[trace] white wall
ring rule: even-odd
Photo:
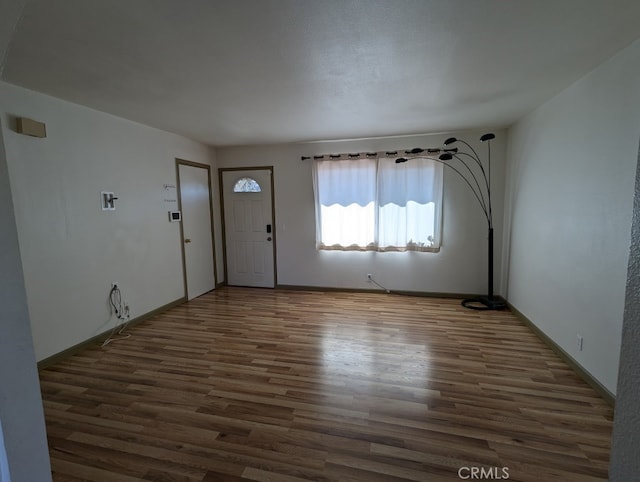
[[[487,293],[487,225],[479,206],[468,187],[454,172],[445,168],[442,247],[440,253],[392,253],[316,251],[314,207],[312,184],[311,161],[301,161],[301,155],[390,150],[418,147],[440,147],[449,134],[442,134],[331,142],[322,142],[251,147],[217,148],[217,167],[249,167],[274,165],[278,285],[287,285],[365,289],[376,288],[366,281],[366,273],[372,273],[377,281],[391,290],[442,293]],[[497,130],[497,140],[492,141],[492,173],[494,189],[496,229],[496,253],[500,254],[504,170],[505,132]],[[485,131],[474,131],[455,134],[460,138],[470,141],[485,159],[487,147],[476,141]],[[499,272],[496,268],[496,289],[499,285]]]
[[[36,356],[41,360],[113,327],[116,320],[110,318],[107,300],[112,282],[119,281],[124,297],[130,304],[132,318],[184,297],[179,223],[168,223],[168,206],[163,201],[163,183],[176,184],[175,157],[210,164],[211,152],[208,147],[176,135],[154,129],[4,83],[0,83],[3,129]],[[46,123],[47,137],[41,140],[14,132],[14,116],[24,116]],[[99,194],[103,191],[114,191],[119,198],[114,212],[101,212]]]
[[[633,44],[521,120],[510,131],[509,160],[506,202],[510,207],[506,223],[511,239],[506,245],[510,263],[507,295],[510,302],[549,336],[611,392],[615,393],[621,337],[636,162],[640,123],[640,41]],[[577,350],[577,334],[584,336],[584,351]]]
[[[2,132],[0,133],[0,307],[0,384],[0,478],[4,481],[51,481],[51,475],[43,412],[31,332],[15,222]]]
[[[211,174],[212,206],[213,216],[214,248],[216,271],[216,283],[220,284],[225,281],[224,274],[223,249],[222,230],[221,201],[219,189],[219,178],[217,156],[216,148],[210,147],[210,158],[212,167]]]
[[[640,343],[640,150],[637,157],[639,162],[636,172],[631,244],[628,269],[620,362],[620,369],[618,379],[614,427],[613,429],[609,478],[613,482],[634,480],[640,472],[640,459],[638,455],[638,443],[640,439],[640,412],[637,407],[640,396]]]
[[[1,420],[0,421],[0,482],[10,482],[9,468],[5,445],[4,436]]]

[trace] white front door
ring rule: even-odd
[[[214,263],[214,258],[212,236],[209,170],[207,166],[199,166],[191,164],[184,164],[179,162],[178,166],[184,249],[185,275],[187,297],[188,301],[215,288]]]
[[[223,170],[222,174],[227,275],[227,284],[236,286],[267,287],[275,287],[275,265],[274,261],[275,241],[275,228],[273,220],[272,193],[272,169],[253,169],[251,170]]]

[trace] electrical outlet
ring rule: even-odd
[[[577,335],[577,347],[578,351],[582,351],[583,349],[583,339],[582,335]]]
[[[374,276],[370,273],[367,274],[367,279],[369,282],[372,281],[373,277]]]

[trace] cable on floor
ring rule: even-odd
[[[122,294],[117,284],[114,284],[111,289],[108,300],[109,302],[111,316],[116,316],[117,320],[123,322],[123,323],[116,325],[107,339],[103,342],[101,346],[105,346],[113,341],[119,341],[130,337],[132,335],[123,333],[128,325],[129,319],[129,315],[128,306],[122,304]],[[117,335],[120,338],[113,338]]]

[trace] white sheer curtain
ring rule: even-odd
[[[379,158],[378,163],[378,228],[377,245],[379,250],[402,250],[437,251],[440,247],[442,183],[443,167],[441,163],[428,159],[413,159],[405,163],[395,164],[395,158]]]
[[[316,244],[318,249],[398,251],[414,250],[421,251],[438,251],[440,244],[441,207],[442,191],[442,163],[426,159],[414,159],[403,164],[395,164],[395,157],[383,157],[333,160],[314,160],[314,192],[316,204]]]
[[[375,245],[376,163],[376,159],[358,159],[356,160],[340,160],[314,161],[314,190],[316,201],[316,242],[318,249],[373,249]]]

